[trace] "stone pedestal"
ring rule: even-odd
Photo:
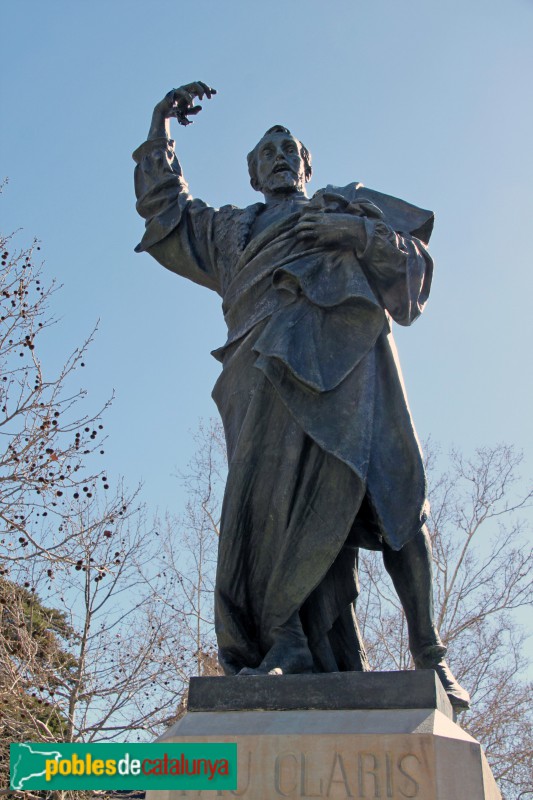
[[[313,675],[219,678],[193,678],[190,684],[188,713],[158,740],[162,742],[206,742],[237,741],[239,757],[239,785],[236,792],[215,792],[153,791],[147,793],[147,800],[176,800],[183,797],[240,797],[246,800],[307,799],[318,798],[366,800],[502,800],[479,743],[455,724],[451,705],[435,673],[431,670],[393,673],[343,673]]]

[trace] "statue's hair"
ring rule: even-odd
[[[257,171],[257,163],[259,147],[265,137],[273,133],[284,133],[292,136],[293,134],[286,127],[279,125],[275,125],[268,129],[260,140],[248,155],[247,158],[251,185],[254,190],[261,191],[261,186],[259,182]],[[304,162],[305,178],[306,183],[310,180],[312,174],[311,155],[309,151],[301,141],[297,140],[299,142],[301,155]]]

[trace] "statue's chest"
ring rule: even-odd
[[[295,212],[302,210],[309,201],[306,199],[300,199],[292,201],[290,200],[272,206],[268,206],[259,211],[255,218],[251,227],[250,240],[259,235],[271,225],[281,221]]]
[[[251,237],[254,224],[263,206],[262,202],[244,209],[240,209],[230,206],[223,207],[217,212],[214,229],[214,236],[215,254],[222,285],[222,294],[224,295],[225,289],[231,282],[235,276],[240,257]]]

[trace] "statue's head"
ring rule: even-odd
[[[312,174],[311,155],[305,146],[297,139],[291,133],[288,129],[280,125],[275,125],[268,130],[247,157],[251,184],[254,189],[262,192],[266,195],[287,194],[297,191],[305,191],[305,185],[310,179]]]

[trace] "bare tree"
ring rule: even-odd
[[[197,449],[186,470],[178,475],[187,493],[187,500],[184,512],[178,516],[166,515],[162,548],[165,565],[165,573],[175,587],[172,602],[172,607],[179,621],[182,643],[186,646],[179,659],[189,660],[187,667],[189,675],[221,674],[216,655],[217,650],[214,634],[213,600],[222,496],[226,472],[226,459],[224,434],[220,422],[211,419],[207,424],[201,422],[195,438]]]
[[[526,525],[519,512],[525,509],[531,498],[531,492],[516,493],[520,483],[517,475],[523,457],[510,446],[499,445],[478,450],[470,460],[456,452],[451,452],[448,471],[438,471],[434,453],[428,461],[431,509],[429,527],[433,548],[436,618],[444,642],[449,648],[454,673],[472,694],[472,709],[461,716],[461,724],[482,743],[498,783],[507,798],[514,798],[529,787],[533,746],[531,718],[531,687],[524,679],[525,659],[523,655],[525,635],[512,612],[532,602],[532,553],[525,536]],[[363,552],[360,566],[362,591],[358,604],[358,612],[373,669],[408,669],[414,666],[408,649],[407,630],[402,611],[378,555]]]
[[[2,570],[8,570],[10,563],[40,555],[50,562],[67,557],[64,546],[69,540],[61,524],[65,499],[90,490],[87,485],[99,477],[104,488],[108,485],[104,471],[87,469],[88,457],[101,449],[102,430],[101,413],[91,414],[80,410],[85,391],[75,387],[75,372],[84,367],[85,353],[93,335],[67,356],[56,375],[45,369],[40,354],[40,344],[45,333],[56,321],[48,308],[56,288],[53,282],[45,279],[42,266],[35,263],[40,248],[36,240],[27,249],[16,249],[12,236],[0,236],[1,269],[0,274],[0,554]]]
[[[100,741],[115,739],[143,739],[158,732],[160,721],[172,713],[178,701],[182,683],[174,673],[170,650],[181,647],[172,619],[163,601],[168,590],[164,581],[151,574],[158,565],[154,552],[154,532],[146,523],[142,510],[120,493],[104,509],[98,508],[96,497],[78,516],[71,516],[72,539],[77,542],[79,559],[73,567],[67,563],[57,570],[53,592],[56,605],[63,606],[65,616],[78,635],[73,649],[77,663],[73,677],[56,690],[68,710],[66,741]]]
[[[26,740],[46,742],[136,741],[151,740],[177,716],[190,672],[190,643],[173,611],[173,587],[162,568],[162,560],[154,550],[155,531],[147,525],[142,511],[119,491],[102,505],[96,494],[72,511],[67,523],[72,561],[55,559],[53,569],[40,556],[12,566],[10,579],[0,579],[0,699],[2,703],[2,727],[0,731],[0,747],[7,756],[9,742]],[[2,778],[7,782],[7,757]]]
[[[50,308],[55,286],[43,278],[43,268],[34,264],[40,246],[35,242],[25,250],[14,249],[12,238],[1,238],[0,303],[0,698],[3,702],[0,747],[5,750],[10,741],[84,741],[153,738],[176,712],[187,676],[184,669],[175,670],[185,647],[171,607],[171,585],[163,575],[154,532],[146,522],[137,497],[128,495],[120,486],[114,491],[104,469],[94,468],[94,455],[103,454],[101,412],[95,415],[81,412],[85,392],[75,386],[91,337],[67,357],[57,374],[50,374],[40,346],[47,329],[56,322]]]

